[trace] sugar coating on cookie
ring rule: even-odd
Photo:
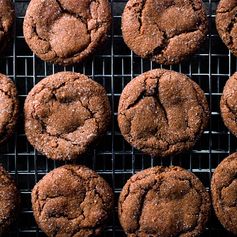
[[[43,60],[62,65],[68,65],[80,62],[82,61],[92,54],[104,41],[106,39],[109,32],[112,17],[110,7],[108,0],[44,0],[31,0],[24,19],[23,29],[26,42],[34,53]]]
[[[100,234],[111,212],[113,205],[113,193],[106,181],[95,172],[84,166],[72,165],[65,165],[52,171],[45,176],[35,186],[32,192],[32,204],[34,216],[39,227],[49,236],[72,236],[83,237],[96,236]]]
[[[138,55],[144,58],[148,58],[161,64],[167,64],[167,65],[179,63],[198,49],[206,37],[208,29],[208,21],[205,9],[202,0],[129,0],[126,5],[125,9],[122,16],[122,31],[124,40],[128,47]]]
[[[161,167],[159,166],[139,172],[130,178],[122,189],[119,199],[119,205],[118,209],[120,222],[127,236],[131,237],[135,236],[139,237],[150,236],[180,236],[184,237],[197,236],[204,230],[209,216],[210,208],[210,200],[209,195],[202,183],[195,175],[179,167]]]
[[[157,69],[146,72],[133,79],[124,89],[120,98],[118,112],[118,123],[122,134],[129,143],[137,149],[153,156],[167,156],[179,153],[192,148],[203,132],[208,122],[209,116],[208,104],[204,93],[198,85],[185,75],[172,71]]]
[[[18,117],[19,107],[17,96],[17,92],[15,84],[13,83],[11,79],[6,76],[7,75],[0,74],[0,143],[4,142],[14,133]]]
[[[26,135],[29,141],[36,149],[49,158],[56,160],[72,160],[85,153],[92,144],[101,136],[106,132],[111,118],[111,111],[108,97],[104,88],[99,84],[86,76],[82,74],[70,72],[61,72],[45,78],[41,81],[31,90],[26,99],[24,107],[25,117],[25,129]]]
[[[223,93],[221,97],[220,105],[221,115],[223,119],[224,123],[229,130],[236,136],[237,136],[237,125],[236,121],[237,117],[237,73],[234,73],[227,81],[224,88]]]
[[[4,168],[0,164],[0,236],[9,229],[10,225],[14,222],[19,211],[20,201],[20,196],[15,183],[11,177]]]
[[[237,35],[237,1],[235,0],[220,0],[220,1],[217,8],[216,15],[216,27],[219,34],[221,38],[225,44],[232,53],[236,56],[237,56],[237,39],[236,41]]]
[[[9,34],[14,22],[15,14],[15,13],[11,0],[0,0],[0,51],[2,51],[5,47],[9,38]]]
[[[223,226],[229,231],[237,235],[237,218],[236,220],[237,196],[236,194],[237,190],[237,153],[233,153],[233,154],[224,159],[218,166],[215,170],[212,177],[211,186],[211,191],[212,195],[213,205],[216,215]]]

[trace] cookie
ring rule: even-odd
[[[237,96],[237,73],[234,73],[227,81],[223,91],[220,102],[220,109],[222,118],[226,127],[236,136],[237,136],[237,125],[236,121],[237,117],[237,102],[236,104]]]
[[[137,77],[127,84],[120,97],[118,112],[118,123],[122,134],[129,143],[137,149],[153,156],[160,156],[162,157],[172,155],[192,148],[197,140],[203,132],[208,122],[209,116],[208,104],[204,93],[198,85],[185,75],[172,71],[157,69],[146,72]]]
[[[167,65],[176,64],[180,62],[193,53],[199,48],[201,43],[205,40],[208,29],[208,20],[204,6],[201,0],[129,0],[122,15],[122,33],[125,42],[130,49],[143,58],[148,58],[158,63]]]
[[[0,165],[0,208],[1,206],[0,213],[0,236],[9,229],[10,225],[14,222],[18,213],[20,204],[20,196],[14,181],[4,168]]]
[[[72,165],[65,165],[52,171],[36,184],[32,192],[32,206],[35,219],[40,228],[49,236],[53,236],[57,237],[62,236],[72,236],[83,237],[96,236],[100,234],[109,216],[113,206],[113,193],[106,181],[95,172],[84,166]]]
[[[40,58],[45,61],[66,66],[72,64],[80,62],[84,60],[94,53],[94,52],[105,40],[109,31],[112,20],[110,6],[108,0],[38,0],[31,0],[25,16],[23,27],[25,40],[33,52]]]
[[[220,1],[217,8],[216,15],[216,27],[219,34],[222,40],[231,52],[236,56],[237,56],[237,39],[236,41],[237,35],[237,16],[236,18],[237,12],[237,4],[236,0],[220,0]]]
[[[9,34],[14,22],[15,14],[13,6],[10,0],[0,0],[0,51],[2,51],[5,47],[9,38]]]
[[[198,236],[204,229],[208,219],[210,210],[210,202],[209,195],[202,183],[195,175],[179,167],[161,167],[157,166],[140,172],[130,178],[122,190],[119,199],[119,205],[118,209],[120,222],[125,232],[129,237],[138,236],[138,237],[149,236],[155,237],[162,236],[181,236],[183,237]]]
[[[237,200],[237,178],[236,180],[237,174],[237,153],[234,153],[222,161],[215,170],[212,177],[211,184],[211,189],[213,206],[215,211],[216,215],[223,226],[229,231],[237,235],[237,220],[236,216]]]
[[[102,135],[105,133],[111,118],[111,111],[109,101],[105,90],[101,85],[82,74],[70,72],[61,72],[47,77],[41,81],[31,90],[26,99],[24,107],[25,117],[25,132],[29,141],[36,149],[49,158],[56,160],[72,160],[85,153],[90,146]]]
[[[0,74],[0,143],[4,142],[14,133],[17,121],[19,109],[19,106],[17,96],[17,91],[14,83],[6,76],[2,74]]]

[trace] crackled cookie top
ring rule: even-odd
[[[6,44],[6,42],[8,39],[9,32],[13,24],[15,15],[14,10],[12,4],[10,0],[0,0],[0,51],[1,49],[2,51]]]
[[[113,192],[105,180],[93,171],[83,166],[71,165],[65,165],[52,171],[36,184],[32,192],[32,204],[34,216],[39,227],[49,236],[59,237],[60,236],[72,236],[83,237],[96,236],[100,234],[107,220],[113,206]]]
[[[0,165],[0,237],[7,230],[15,219],[16,215],[18,214],[20,201],[20,196],[15,183],[11,177],[4,168]]]
[[[120,222],[128,237],[138,236],[136,237],[152,236],[156,237],[161,236],[180,236],[184,237],[197,236],[204,230],[208,217],[210,209],[210,202],[208,193],[198,178],[193,174],[179,167],[155,167],[140,172],[130,178],[123,188],[119,198],[119,216]]]
[[[208,22],[205,10],[201,0],[129,0],[125,8],[122,18],[122,31],[124,40],[128,47],[138,55],[144,58],[149,58],[161,64],[173,64],[178,63],[186,57],[194,52],[199,48],[200,44],[205,38],[208,28]]]
[[[27,97],[24,108],[25,110],[25,132],[30,143],[39,151],[48,157],[53,159],[66,160],[74,159],[78,156],[86,152],[89,146],[100,136],[104,134],[110,121],[111,112],[108,98],[104,88],[96,82],[82,74],[69,72],[61,72],[48,77],[39,82],[31,91]]]
[[[237,55],[237,1],[235,0],[221,0],[217,8],[216,17],[216,26],[219,34],[221,38],[226,45],[232,52],[236,57]]]
[[[237,122],[236,124],[237,118],[237,73],[235,73],[229,78],[225,85],[221,99],[220,105],[221,115],[223,119],[224,123],[232,133],[236,136],[237,136]]]
[[[67,65],[82,61],[84,59],[93,53],[96,48],[104,41],[109,30],[111,22],[111,17],[110,6],[107,0],[31,0],[24,20],[24,34],[26,41],[33,52],[43,60],[58,64]]]
[[[118,117],[119,126],[122,134],[128,142],[136,148],[144,152],[154,156],[166,156],[184,151],[192,147],[198,138],[202,133],[208,122],[209,115],[208,106],[204,93],[196,83],[183,74],[172,71],[157,69],[145,73],[135,78],[127,85],[123,91],[119,102]]]
[[[237,153],[234,153],[222,161],[215,170],[212,178],[211,187],[212,196],[213,204],[214,209],[217,216],[222,225],[229,231],[237,235],[237,218],[236,220],[237,203]]]
[[[2,143],[6,141],[13,133],[14,132],[18,116],[19,107],[18,104],[17,95],[17,91],[15,86],[11,79],[6,76],[2,74],[0,74],[0,143]]]

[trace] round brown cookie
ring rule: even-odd
[[[103,42],[107,38],[107,34],[110,28],[111,22],[111,12],[108,0],[31,0],[25,16],[23,29],[26,42],[34,53],[43,60],[62,65],[68,65],[83,61],[86,58],[92,54]]]
[[[61,72],[56,74],[49,76],[41,81],[31,90],[26,99],[24,108],[25,114],[25,129],[26,135],[29,141],[36,149],[49,158],[57,160],[71,160],[86,152],[89,146],[99,137],[105,133],[111,118],[111,111],[109,101],[105,90],[101,85],[82,74],[70,72]]]
[[[6,141],[13,133],[14,132],[18,116],[19,108],[18,104],[17,93],[15,85],[8,77],[2,74],[0,74],[0,143],[2,143]]]
[[[141,237],[148,236],[155,237],[162,236],[166,237],[173,236],[191,237],[198,236],[204,229],[208,219],[210,210],[210,202],[209,195],[205,188],[198,178],[193,174],[179,167],[161,167],[157,166],[140,172],[130,178],[123,188],[119,198],[119,216],[120,222],[124,230],[129,237],[137,236]]]
[[[221,0],[217,8],[216,17],[216,27],[219,34],[221,38],[225,44],[231,51],[236,57],[237,55],[237,5],[237,1],[235,0]]]
[[[212,177],[211,186],[212,197],[213,205],[216,215],[223,226],[229,231],[237,235],[237,220],[236,216],[237,204],[237,165],[237,153],[234,153],[222,161],[215,170],[215,171]]]
[[[95,172],[84,166],[72,165],[65,165],[52,171],[36,184],[32,192],[32,204],[34,216],[39,227],[49,236],[72,236],[83,237],[96,236],[100,234],[113,207],[113,193],[106,181]]]
[[[17,214],[18,214],[20,203],[20,196],[15,184],[15,183],[11,177],[4,168],[0,165],[0,236],[7,230],[8,230],[10,226],[15,219]]]
[[[8,40],[10,31],[14,21],[15,15],[14,9],[12,4],[10,0],[0,0],[0,51],[2,51],[5,47]]]
[[[229,130],[236,136],[237,136],[237,122],[236,124],[237,116],[237,73],[234,73],[228,80],[224,88],[223,93],[221,97],[220,105],[221,115],[223,119],[224,123]]]
[[[209,117],[208,104],[204,93],[197,84],[185,75],[172,71],[157,69],[147,72],[133,79],[124,89],[120,98],[118,113],[118,122],[122,134],[128,142],[136,148],[148,154],[155,156],[166,156],[178,153],[193,147],[196,141],[203,132],[208,122]]]
[[[208,30],[208,22],[205,10],[201,0],[129,0],[122,16],[122,31],[124,40],[128,47],[138,55],[144,58],[148,58],[161,64],[165,64],[167,65],[179,63],[188,56],[194,53],[198,49],[205,38]]]

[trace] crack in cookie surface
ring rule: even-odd
[[[233,0],[221,0],[218,5],[217,9],[216,18],[216,24],[217,30],[222,40],[235,56],[237,56],[237,43],[236,39],[237,29],[237,6],[235,1]]]
[[[128,180],[121,193],[119,200],[119,216],[121,224],[128,236],[196,236],[202,232],[208,219],[208,214],[210,210],[210,202],[208,194],[202,184],[195,176],[184,170],[178,167],[167,168],[163,167],[155,167],[138,173]],[[184,218],[188,216],[193,218]]]
[[[191,1],[189,0],[172,0],[166,1],[146,0],[129,0],[126,6],[122,18],[122,29],[125,42],[135,53],[144,58],[150,58],[153,60],[163,64],[174,64],[179,62],[192,53],[197,50],[206,37],[207,31],[207,26],[208,22],[204,7],[200,0]],[[184,48],[183,45],[187,45]]]
[[[82,237],[91,236],[91,234],[98,235],[101,231],[111,211],[113,204],[113,196],[112,191],[107,183],[93,171],[83,166],[67,165],[54,170],[44,177],[34,188],[32,192],[32,199],[34,215],[37,222],[44,232],[50,236],[58,236],[62,235],[71,236],[80,236]]]
[[[110,121],[111,112],[109,102],[104,88],[92,80],[81,74],[65,72],[56,74],[41,81],[29,94],[25,103],[25,128],[28,139],[35,148],[47,156],[54,159],[73,159],[85,152],[89,146],[93,144],[100,136],[104,134]]]
[[[218,166],[215,171],[212,178],[211,185],[211,189],[214,209],[219,220],[224,227],[232,233],[237,234],[237,227],[236,229],[237,224],[235,216],[235,212],[237,207],[237,200],[236,196],[237,184],[237,164],[236,160],[237,156],[237,153],[233,153],[233,154],[224,159]]]
[[[118,116],[118,122],[122,134],[130,144],[146,153],[156,156],[165,156],[177,153],[187,149],[194,145],[196,141],[202,133],[207,124],[209,116],[208,105],[204,93],[197,84],[184,75],[176,73],[172,71],[162,70],[159,69],[150,71],[141,75],[134,79],[127,85],[122,93],[119,103]]]
[[[1,208],[0,215],[0,235],[2,235],[5,231],[9,229],[10,226],[15,219],[18,214],[19,210],[20,202],[20,196],[15,183],[11,177],[4,168],[0,165],[0,188],[1,186],[0,193],[0,204]]]
[[[30,47],[41,59],[55,63],[66,65],[81,61],[92,53],[105,39],[110,27],[111,19],[111,14],[109,4],[107,0],[88,0],[84,1],[80,0],[75,1],[55,0],[49,0],[48,2],[37,0],[32,0],[28,8],[24,22],[24,35]]]
[[[224,88],[223,93],[221,97],[220,105],[221,115],[224,123],[227,128],[236,136],[237,136],[237,127],[236,123],[237,119],[237,112],[236,101],[237,95],[236,91],[237,85],[237,73],[234,73],[227,81]]]
[[[18,117],[19,107],[16,88],[14,84],[11,80],[11,79],[6,76],[2,74],[0,74],[0,112],[1,110],[0,117],[0,143],[2,143],[6,141],[14,132]]]
[[[5,47],[9,38],[10,32],[14,22],[15,15],[13,6],[10,0],[0,0],[0,51],[2,51]]]

